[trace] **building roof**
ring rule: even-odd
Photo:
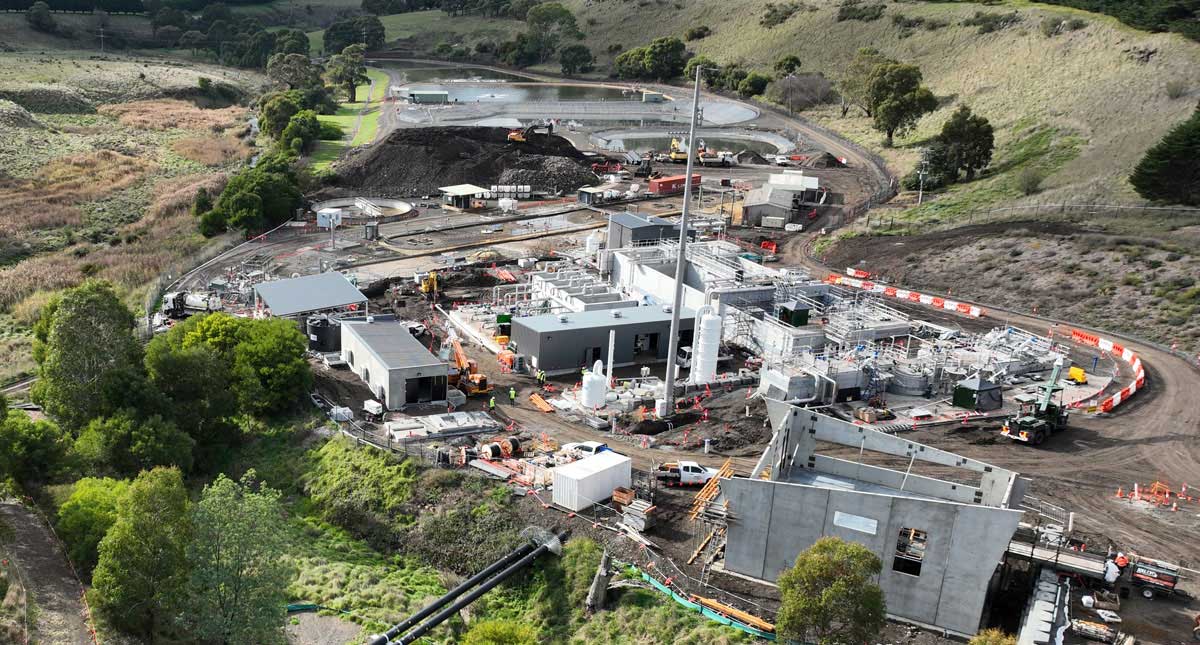
[[[671,314],[659,306],[641,306],[639,307],[624,307],[617,309],[604,309],[573,313],[561,314],[567,319],[564,323],[560,318],[560,314],[550,314],[513,318],[513,324],[523,326],[538,334],[571,329],[606,328],[657,322],[670,322]],[[695,316],[694,311],[684,308],[680,313],[681,320],[693,320]],[[613,316],[614,311],[619,315]]]
[[[772,205],[787,209],[792,208],[792,192],[799,189],[782,186],[774,186],[769,184],[748,192],[745,199],[744,206],[753,206]]]
[[[363,302],[368,299],[340,272],[327,272],[318,274],[261,283],[254,286],[255,290],[274,316],[289,316],[301,313],[339,307]]]
[[[460,184],[444,187],[440,187],[439,191],[446,195],[455,196],[473,196],[487,192],[487,189],[470,184]]]
[[[610,185],[609,187],[603,186],[585,186],[578,189],[580,193],[598,194],[602,194],[607,190],[611,190],[612,188]]]
[[[606,450],[565,465],[559,466],[554,469],[555,473],[567,478],[578,480],[585,479],[594,474],[605,471],[611,468],[632,463],[630,458],[610,450]]]
[[[446,364],[431,353],[410,332],[406,326],[395,322],[385,321],[381,322],[342,322],[343,333],[351,333],[358,337],[366,348],[388,369],[441,366]]]
[[[773,185],[783,189],[796,191],[801,190],[816,190],[820,187],[818,177],[805,175],[802,171],[784,171],[783,173],[773,174],[769,176],[767,185]]]
[[[675,223],[669,221],[662,218],[651,215],[641,215],[628,212],[610,213],[609,218],[610,223],[614,223],[627,228],[640,228],[653,226],[658,227],[678,227]]]

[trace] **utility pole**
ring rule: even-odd
[[[104,44],[105,37],[103,24],[99,25],[99,31],[98,36],[100,43],[100,47],[102,55],[105,49]]]
[[[680,221],[680,233],[672,308],[664,395],[667,405],[667,416],[673,416],[675,406],[674,387],[677,368],[678,341],[684,281],[686,274],[686,246],[688,239],[688,228],[695,154],[692,149],[695,138],[696,123],[699,110],[700,81],[703,68],[697,65],[687,145],[688,152],[685,175],[683,203]]]
[[[923,201],[923,191],[925,178],[928,170],[929,161],[928,156],[928,148],[922,149],[922,157],[920,162],[919,175],[919,182],[918,205],[921,205]]]

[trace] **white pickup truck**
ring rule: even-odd
[[[701,466],[697,463],[692,461],[681,461],[679,462],[670,462],[656,465],[654,472],[656,478],[669,486],[701,486],[707,483],[719,473],[717,469]]]

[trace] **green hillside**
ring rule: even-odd
[[[770,29],[759,24],[768,1],[748,0],[732,5],[721,0],[622,3],[569,0],[594,52],[602,53],[610,42],[633,48],[661,36],[681,36],[688,27],[709,26],[713,35],[687,43],[690,49],[722,63],[738,62],[767,71],[778,57],[793,53],[803,60],[802,70],[836,77],[859,47],[874,46],[893,58],[919,65],[943,107],[922,119],[916,131],[896,142],[899,149],[885,153],[897,174],[910,171],[918,155],[913,146],[937,132],[957,103],[964,102],[993,122],[997,136],[996,161],[1006,176],[957,189],[975,194],[982,186],[987,194],[962,197],[971,204],[1019,197],[1010,179],[1020,167],[1035,166],[1048,173],[1040,199],[1137,199],[1124,179],[1141,154],[1175,123],[1189,115],[1200,93],[1200,45],[1176,35],[1144,33],[1119,24],[1115,19],[1065,8],[1021,2],[986,6],[970,3],[887,3],[882,18],[869,22],[836,20],[840,2],[817,0],[793,3],[803,7],[781,24]],[[833,107],[809,116],[876,148],[881,138],[855,110],[846,120]],[[1017,23],[989,34],[961,23],[980,11],[995,14],[1017,12]],[[1048,16],[1081,17],[1087,25],[1048,38],[1040,26]],[[947,25],[933,30],[921,25],[907,30],[894,23],[895,15]],[[1175,99],[1168,96],[1167,83],[1181,80],[1187,93]]]

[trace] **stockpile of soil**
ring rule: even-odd
[[[742,150],[736,154],[736,159],[739,164],[744,165],[765,165],[769,163],[762,155],[755,151],[751,150]]]
[[[821,153],[810,157],[803,163],[803,167],[812,168],[841,168],[846,166],[830,153],[826,152]]]
[[[380,196],[406,196],[435,193],[438,187],[467,183],[487,187],[493,185],[530,185],[535,190],[566,191],[597,183],[597,177],[581,163],[583,156],[563,137],[532,134],[526,143],[507,142],[508,129],[483,127],[434,127],[396,130],[374,145],[354,151],[338,166],[337,187]]]

